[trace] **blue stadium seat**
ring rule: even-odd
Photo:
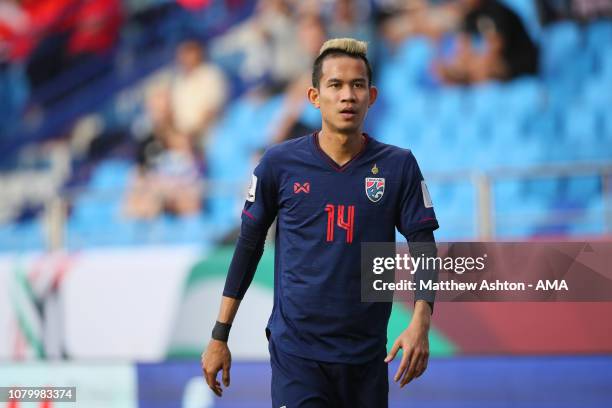
[[[384,143],[393,144],[397,145],[401,147],[408,147],[409,143],[408,138],[405,138],[401,130],[401,126],[399,126],[398,121],[389,114],[385,114],[377,124],[375,131],[375,137],[380,141]]]
[[[401,44],[397,52],[397,59],[401,66],[403,74],[407,76],[411,85],[422,85],[429,70],[429,68],[435,54],[435,50],[430,40],[423,37],[413,37]]]
[[[443,121],[447,120],[450,121],[459,121],[462,115],[466,110],[465,102],[466,98],[466,93],[464,89],[460,87],[450,87],[448,88],[444,88],[440,90],[435,94],[434,103],[435,109],[434,111],[437,119]]]
[[[5,251],[13,251],[18,252],[44,249],[46,246],[43,226],[40,220],[35,219],[27,221],[0,225],[0,252]]]
[[[376,81],[377,86],[380,90],[380,96],[381,100],[378,102],[391,106],[397,104],[397,101],[405,101],[405,92],[413,88],[415,84],[411,82],[408,76],[400,63],[393,60],[390,60],[381,66]]]
[[[571,200],[583,203],[584,207],[594,199],[601,196],[602,191],[601,188],[601,181],[600,177],[594,176],[582,176],[580,177],[572,177],[564,180],[561,189],[561,194]]]
[[[118,190],[122,191],[125,187],[129,179],[129,175],[133,167],[132,163],[128,161],[116,159],[109,159],[111,160],[106,160],[99,164],[95,170],[90,183],[91,188],[99,190]]]
[[[511,81],[503,85],[502,90],[502,96],[500,106],[501,111],[498,112],[498,118],[502,111],[504,115],[510,115],[518,121],[524,122],[530,120],[535,117],[540,113],[544,106],[545,94],[541,82],[535,78],[524,77]]]
[[[573,105],[574,106],[569,106],[565,116],[564,125],[564,135],[566,140],[570,142],[583,143],[589,144],[595,143],[598,138],[598,123],[597,116],[594,110],[588,108],[587,106]]]
[[[573,22],[566,21],[553,24],[544,30],[542,38],[541,61],[543,74],[547,78],[558,78],[562,73],[567,71],[567,67],[571,64],[574,59],[579,52],[582,44],[582,40],[580,30],[577,24]]]
[[[496,231],[497,235],[503,238],[526,237],[536,234],[538,226],[544,225],[548,222],[549,214],[549,202],[545,195],[537,193],[526,194],[524,187],[520,187],[522,191],[513,204],[499,202],[496,214]],[[508,204],[507,208],[504,204]]]
[[[605,78],[599,75],[586,78],[583,83],[581,97],[581,101],[590,109],[603,114],[607,114],[611,105],[612,107],[612,92],[606,91],[612,88],[612,81],[608,84]]]
[[[589,24],[585,28],[585,40],[586,50],[589,55],[591,70],[592,73],[596,74],[601,71],[602,59],[607,54],[612,53],[612,20],[600,20]]]
[[[600,235],[611,231],[606,231],[606,227],[603,201],[600,196],[592,198],[584,210],[573,221],[569,227],[569,233],[572,235],[585,236]]]
[[[605,146],[612,146],[612,116],[610,115],[604,115],[602,118],[602,142],[603,142]]]
[[[475,213],[475,204],[473,188],[469,184],[461,183],[446,183],[442,184],[428,183],[437,218],[440,222],[440,229],[435,233],[438,240],[447,241],[472,237],[476,234],[474,217]]]
[[[474,86],[466,91],[466,105],[473,113],[477,120],[493,120],[499,117],[500,110],[502,106],[502,102],[505,96],[501,84],[494,82],[490,82]]]
[[[75,201],[72,216],[74,220],[90,228],[94,228],[103,226],[112,220],[119,217],[121,205],[120,196],[114,196],[116,199],[106,195],[100,195],[100,196],[84,194]]]
[[[585,28],[585,36],[586,46],[591,49],[605,49],[612,46],[612,19],[602,19],[602,20],[591,22]]]
[[[555,199],[561,190],[561,179],[555,178],[534,178],[523,181],[522,191],[525,197],[532,197],[536,200],[541,200],[544,202],[549,203]]]
[[[303,110],[300,116],[301,123],[313,129],[319,129],[321,126],[321,114],[319,109],[317,109],[311,104],[305,101],[305,105]]]
[[[601,60],[601,71],[599,75],[602,81],[602,85],[606,86],[608,89],[612,84],[612,49],[602,55]]]
[[[14,246],[15,250],[39,250],[45,248],[46,246],[45,230],[41,220],[36,219],[15,224],[13,231],[15,241],[13,242],[17,245]]]
[[[522,193],[522,183],[518,180],[513,179],[509,180],[502,180],[495,183],[492,188],[492,196],[494,201],[495,213],[505,214],[512,211],[515,207],[517,202],[521,201]]]

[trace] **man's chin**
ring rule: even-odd
[[[350,125],[344,124],[342,125],[337,127],[337,131],[340,133],[345,134],[351,134],[355,133],[359,131],[359,126],[352,124]]]

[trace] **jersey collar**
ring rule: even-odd
[[[362,133],[364,138],[360,151],[353,156],[348,162],[341,166],[337,163],[329,156],[324,152],[319,143],[319,132],[321,131],[317,131],[312,134],[311,139],[315,149],[325,162],[326,161],[335,171],[342,172],[358,159],[365,151],[368,145],[370,140],[370,136],[366,133]]]

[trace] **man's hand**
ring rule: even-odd
[[[394,343],[389,353],[385,359],[387,363],[391,362],[395,357],[400,348],[403,350],[402,360],[394,377],[395,382],[400,381],[400,387],[404,386],[412,380],[422,375],[426,371],[429,355],[429,348],[428,333],[430,322],[429,315],[423,314],[415,314],[411,323],[408,328],[401,333]]]
[[[222,380],[225,387],[229,387],[230,383],[231,354],[226,342],[211,339],[206,350],[202,355],[201,359],[201,363],[205,379],[209,387],[217,396],[221,397],[223,392],[220,382],[217,379],[217,373],[223,369]]]

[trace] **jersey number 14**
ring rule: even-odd
[[[327,214],[327,221],[326,242],[334,242],[334,234],[336,223],[337,226],[346,231],[346,243],[352,243],[353,239],[354,221],[355,205],[338,205],[328,204],[324,207]],[[336,217],[336,212],[337,214],[337,220]]]

